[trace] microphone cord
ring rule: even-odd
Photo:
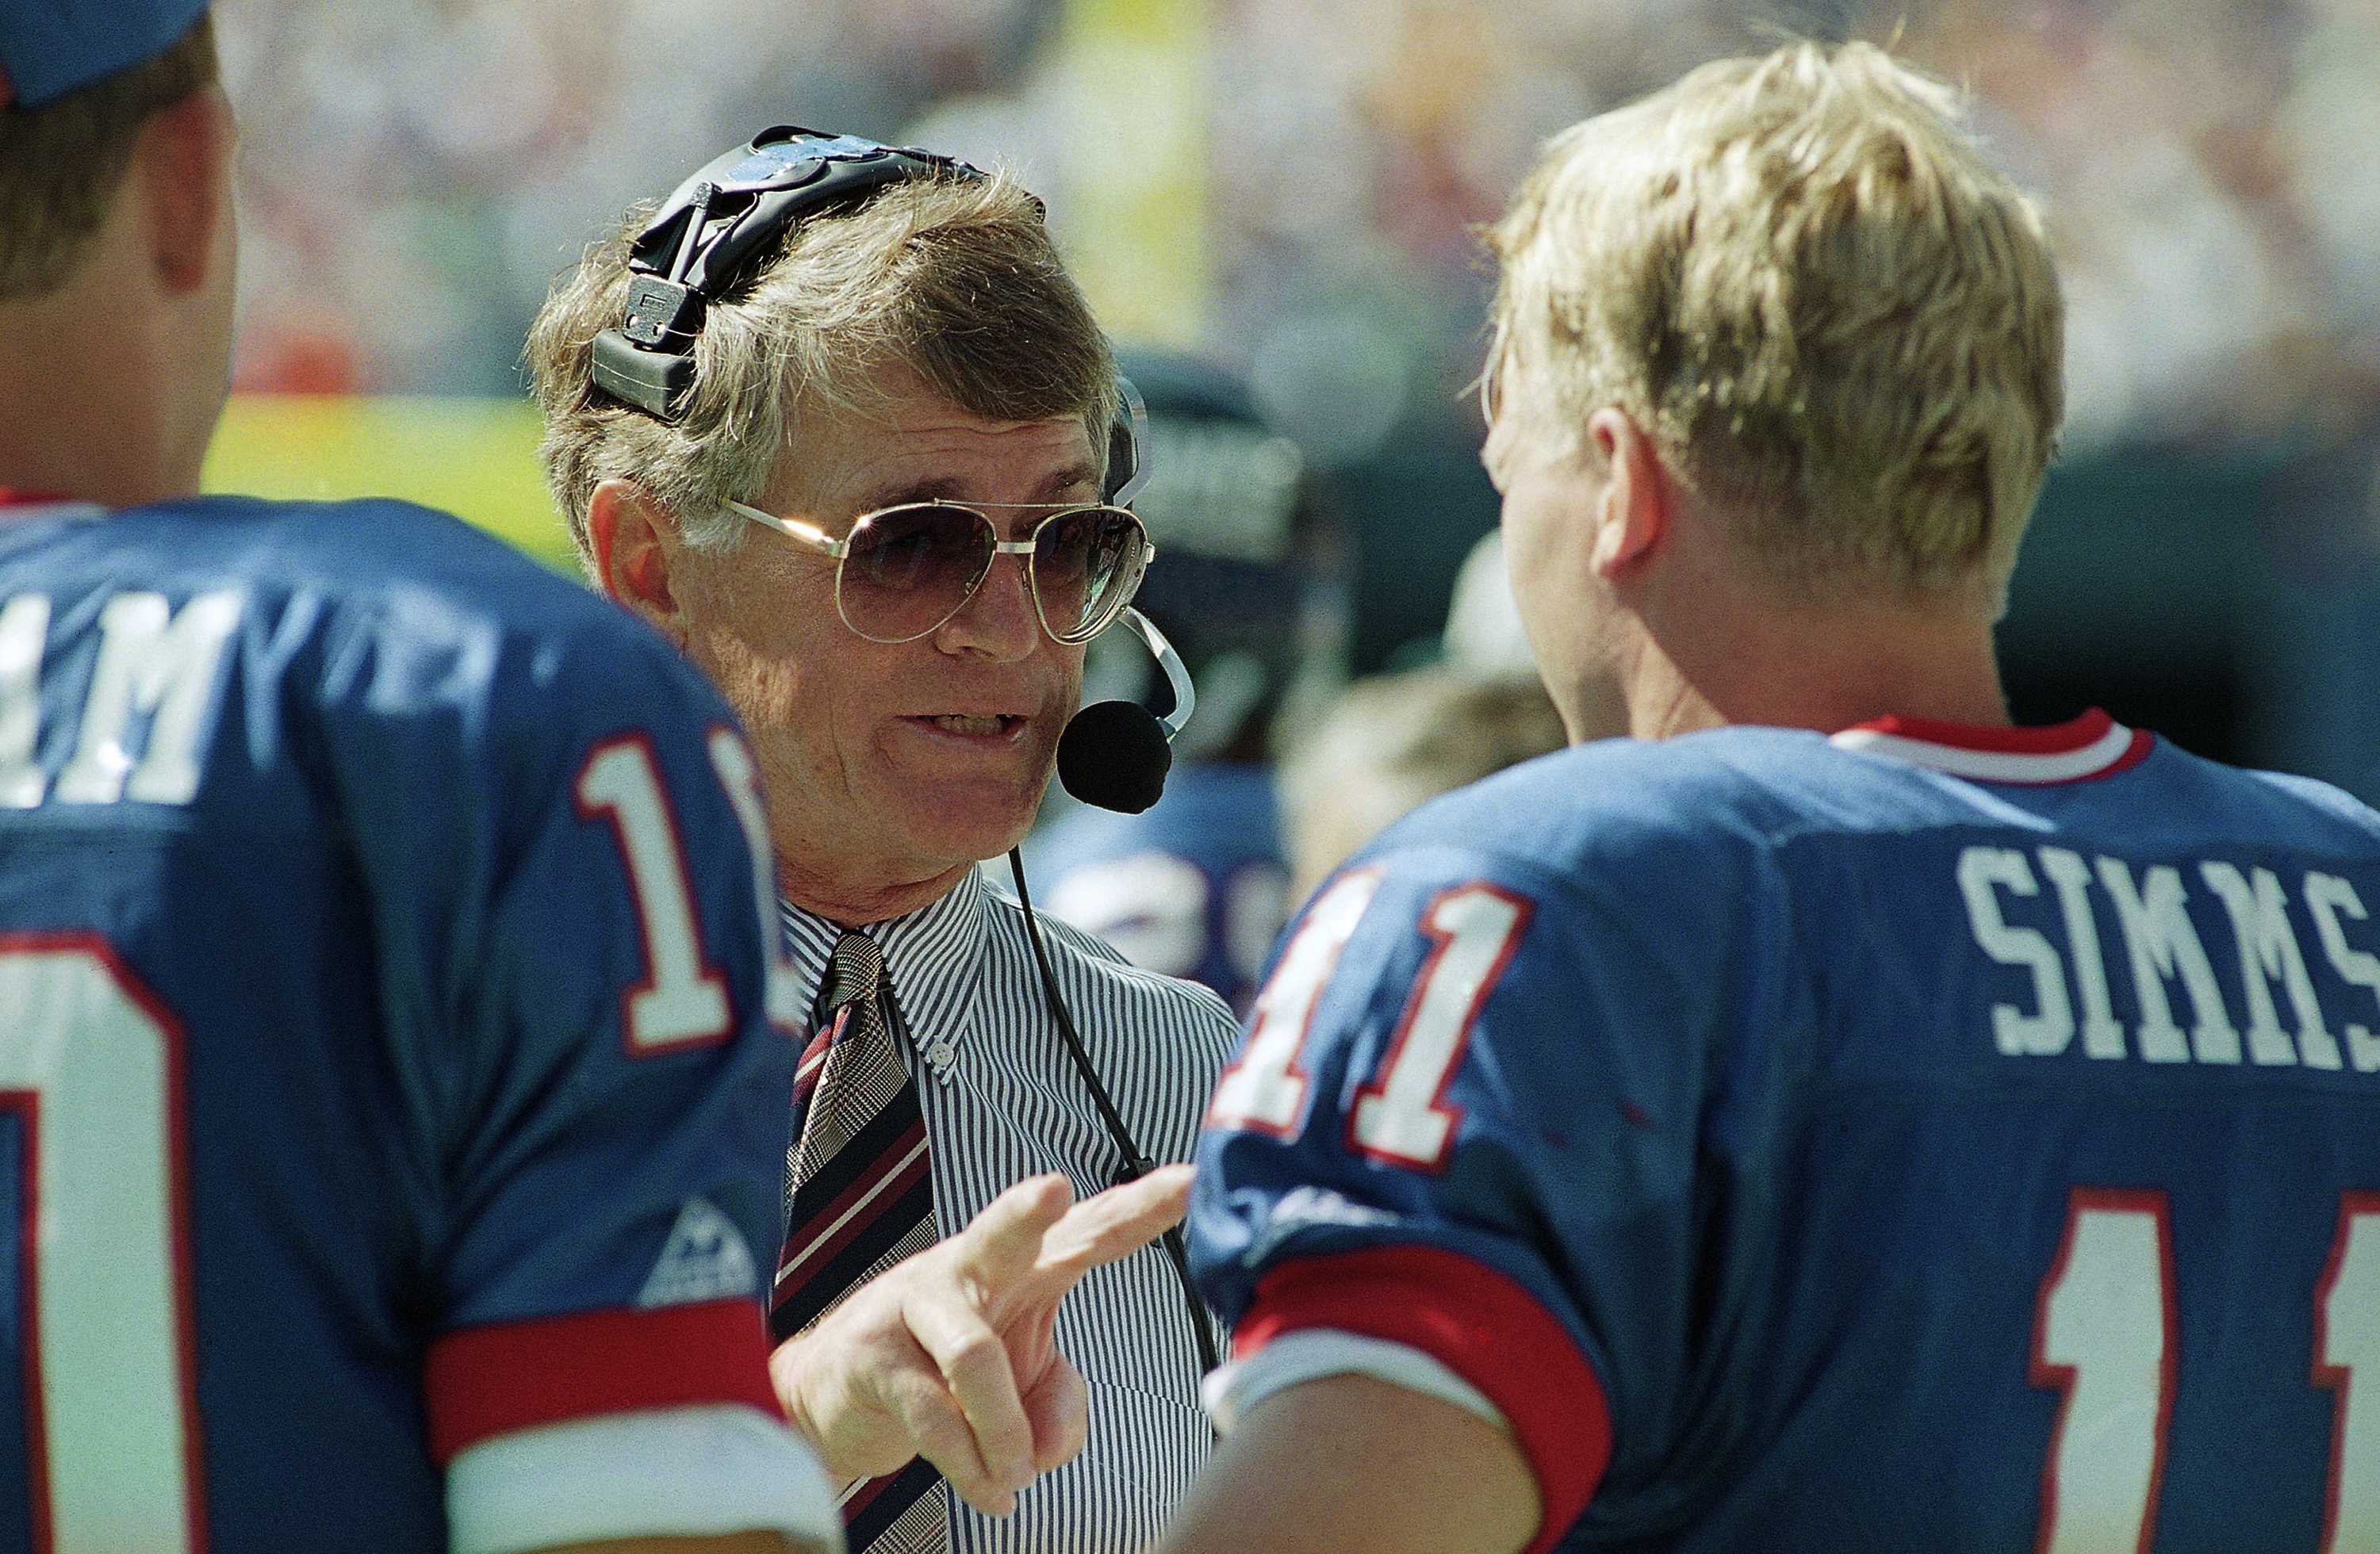
[[[1037,917],[1026,889],[1019,849],[1011,848],[1008,856],[1028,937],[1047,1002],[1062,1041],[1090,1094],[1107,1131],[1123,1158],[1116,1177],[1117,1184],[1138,1179],[1153,1169],[1155,1163],[1140,1151],[1107,1090],[1094,1070],[1062,997],[1038,927]],[[1160,1241],[1178,1279],[1188,1307],[1202,1378],[1220,1365],[1210,1317],[1192,1277],[1180,1226],[1165,1231]]]

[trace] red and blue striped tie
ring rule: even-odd
[[[871,1278],[940,1239],[932,1205],[929,1151],[918,1097],[886,1015],[891,995],[880,950],[865,934],[847,930],[837,942],[825,976],[816,1023],[823,1027],[803,1054],[795,1080],[786,1183],[788,1231],[775,1274],[770,1327],[777,1342],[810,1327]],[[940,1474],[920,1457],[894,1473],[855,1485],[844,1499],[846,1537],[851,1554],[932,1554],[946,1548],[945,1491]]]

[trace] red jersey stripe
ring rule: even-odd
[[[1604,1390],[1590,1363],[1560,1323],[1516,1280],[1470,1258],[1437,1248],[1406,1245],[1287,1261],[1266,1272],[1234,1332],[1233,1354],[1243,1358],[1274,1339],[1300,1329],[1331,1329],[1397,1343],[1428,1354],[1475,1387],[1503,1413],[1537,1481],[1544,1515],[1525,1554],[1543,1554],[1556,1544],[1587,1505],[1609,1459],[1612,1430]]]
[[[645,1310],[609,1309],[469,1329],[444,1335],[432,1343],[423,1367],[432,1456],[442,1466],[473,1444],[498,1435],[606,1414],[700,1404],[746,1403],[775,1419],[782,1415],[768,1377],[764,1320],[756,1299],[732,1298]]]
[[[1887,715],[1855,726],[1924,742],[1962,749],[2042,755],[2070,753],[2086,748],[2107,735],[2115,724],[2111,715],[2094,708],[2062,723],[2028,726],[1995,726],[1962,724],[1900,715]]]
[[[1832,743],[1979,782],[2043,786],[2094,781],[2127,771],[2147,757],[2155,744],[2154,735],[2119,725],[2103,710],[2092,710],[2064,723],[2033,727],[1992,727],[1957,724],[1897,715],[1882,717],[1832,735]]]

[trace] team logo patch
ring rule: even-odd
[[[1393,1213],[1356,1203],[1338,1192],[1323,1187],[1308,1185],[1293,1188],[1277,1200],[1264,1225],[1240,1257],[1244,1265],[1255,1269],[1267,1259],[1293,1233],[1311,1225],[1375,1226],[1397,1224],[1399,1217]]]
[[[754,1293],[759,1287],[757,1266],[746,1241],[730,1219],[704,1197],[698,1196],[686,1200],[661,1256],[636,1300],[639,1308],[652,1308]]]

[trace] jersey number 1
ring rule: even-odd
[[[180,1137],[180,1029],[95,937],[24,935],[0,939],[0,1005],[9,1027],[0,1045],[0,1107],[18,1115],[19,1159],[0,1164],[0,1180],[14,1176],[22,1224],[17,1273],[27,1484],[33,1548],[70,1554],[118,1548],[179,1554],[200,1546],[196,1438]]]
[[[1424,907],[1417,928],[1430,941],[1375,1076],[1359,1089],[1347,1119],[1345,1145],[1351,1151],[1382,1163],[1429,1171],[1442,1169],[1461,1113],[1444,1094],[1481,1006],[1508,965],[1530,914],[1530,902],[1495,886],[1475,882],[1441,892]],[[1307,911],[1251,1013],[1251,1032],[1239,1060],[1220,1076],[1207,1124],[1293,1137],[1302,1125],[1308,1081],[1300,1061],[1317,1003],[1380,882],[1378,871],[1364,868],[1341,877]]]
[[[2177,1329],[2169,1228],[2164,1194],[2076,1187],[2071,1195],[2064,1240],[2041,1289],[2032,1379],[2066,1394],[2045,1473],[2040,1554],[2143,1554],[2150,1545],[2176,1372]],[[2380,1378],[2380,1193],[2343,1194],[2329,1264],[2313,1292],[2312,1383],[2337,1393],[2322,1554],[2380,1548],[2380,1397],[2351,1386],[2353,1371]]]
[[[644,952],[647,977],[623,997],[623,1030],[626,1050],[638,1056],[718,1042],[729,1036],[733,1021],[725,978],[707,963],[678,823],[647,736],[634,733],[604,742],[591,752],[575,784],[580,816],[610,822],[626,870]],[[766,1014],[781,1028],[791,1032],[799,1017],[799,987],[777,923],[771,848],[755,766],[742,738],[723,728],[713,730],[707,745],[712,766],[736,814],[754,862],[754,884],[766,957]]]

